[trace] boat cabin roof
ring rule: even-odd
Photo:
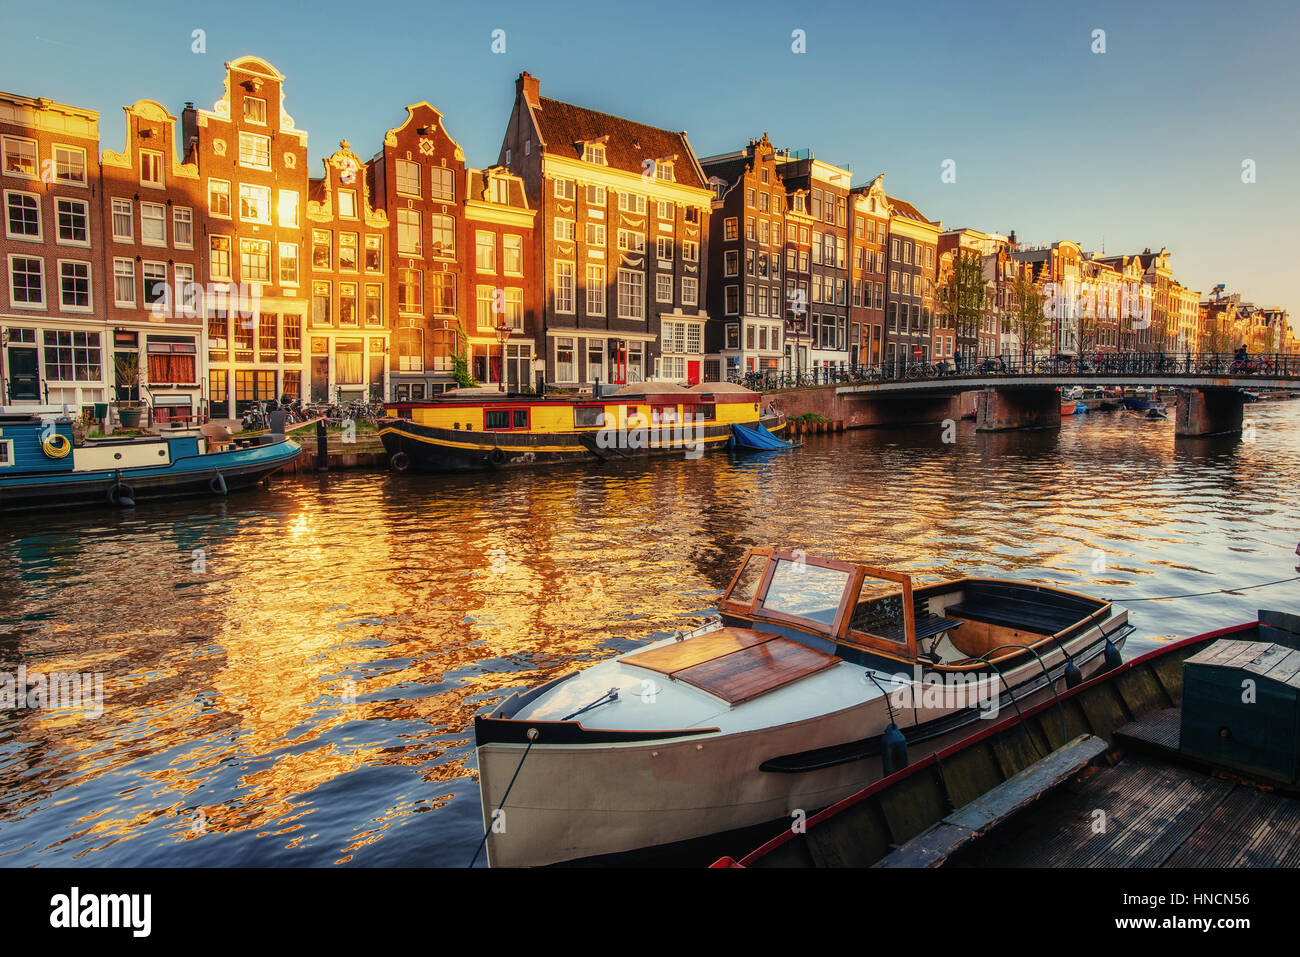
[[[909,658],[917,656],[912,577],[900,572],[854,563],[812,557],[799,550],[787,551],[765,547],[749,548],[738,571],[719,604],[720,610],[755,620],[787,625],[838,642],[846,642]]]

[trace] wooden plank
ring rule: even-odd
[[[777,635],[743,628],[725,627],[716,631],[657,648],[650,649],[625,656],[620,661],[669,675],[678,670],[700,664],[773,639]]]
[[[673,679],[683,681],[735,705],[833,666],[841,660],[837,657],[785,638],[774,636],[765,641],[670,673]]]
[[[1104,740],[1088,735],[1076,739],[1008,779],[978,798],[955,811],[922,832],[879,862],[878,867],[939,867],[955,852],[1057,788],[1106,751],[1108,746]]]

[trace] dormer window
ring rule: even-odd
[[[655,166],[655,175],[657,179],[670,182],[674,181],[674,165],[672,161],[659,161]]]
[[[498,177],[490,177],[490,198],[493,203],[504,205],[508,205],[508,185],[505,179]]]
[[[606,155],[604,143],[588,143],[584,145],[583,156],[583,161],[597,165],[606,165]]]

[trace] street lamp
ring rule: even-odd
[[[500,347],[501,357],[501,363],[499,383],[499,392],[505,392],[504,386],[505,382],[506,368],[505,347],[511,333],[510,327],[505,324],[503,318],[495,329],[496,338]]]

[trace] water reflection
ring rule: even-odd
[[[429,477],[344,473],[282,481],[268,490],[223,502],[5,519],[0,538],[0,671],[103,672],[106,712],[91,722],[66,709],[0,714],[0,864],[464,864],[480,827],[469,729],[473,715],[511,689],[619,651],[708,614],[746,546],[770,543],[907,570],[925,579],[971,574],[1005,575],[1114,596],[1149,596],[1236,586],[1291,575],[1300,516],[1294,493],[1300,478],[1300,403],[1256,406],[1254,444],[1234,438],[1174,442],[1171,425],[1106,414],[1069,420],[1060,433],[979,435],[963,423],[956,444],[943,444],[940,428],[811,437],[799,451],[744,459],[667,460],[649,472],[627,463],[508,475]],[[1296,608],[1296,590],[1285,588],[1133,607],[1135,649],[1251,615],[1260,604]]]

